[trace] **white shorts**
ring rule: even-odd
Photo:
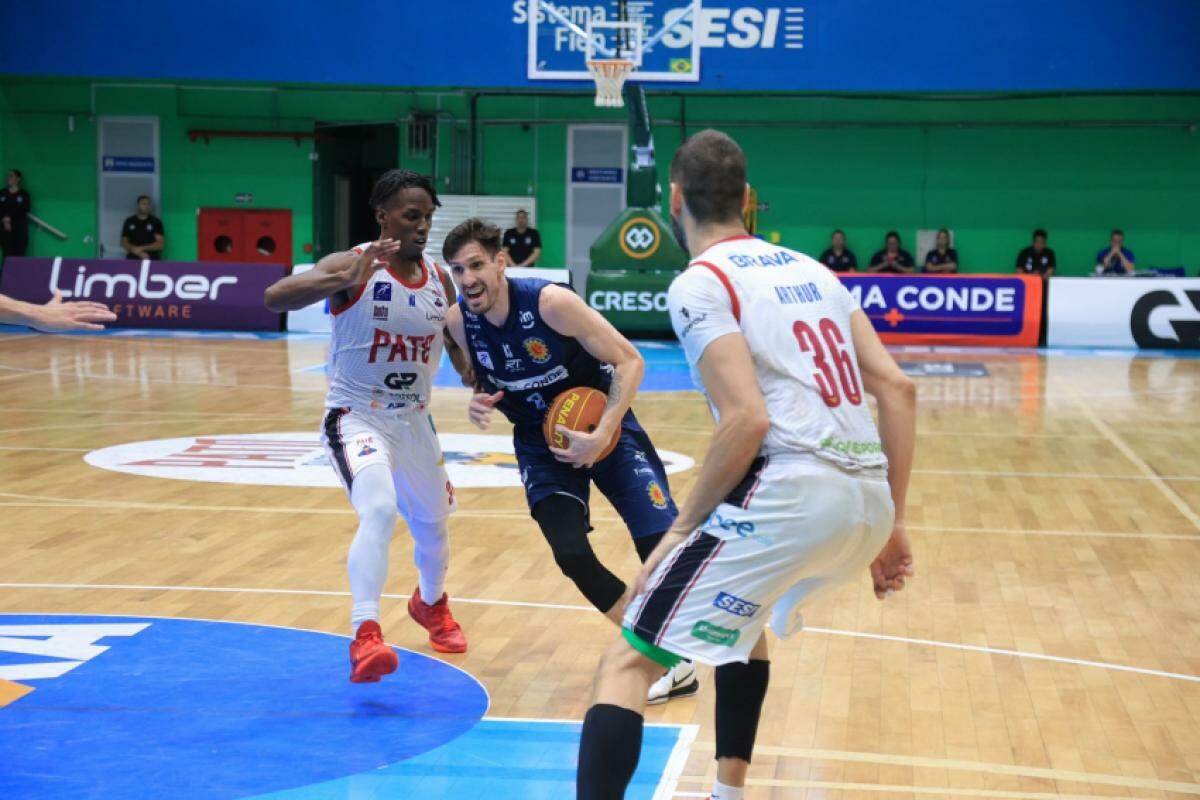
[[[397,500],[397,511],[407,520],[438,522],[456,509],[454,490],[446,472],[438,438],[431,417],[426,413],[408,413],[361,411],[357,409],[336,408],[327,410],[321,430],[321,440],[332,466],[349,495],[355,475],[371,464],[384,464],[391,473]]]
[[[857,476],[805,455],[758,458],[743,481],[716,510],[708,521],[678,546],[657,566],[644,591],[629,605],[622,625],[643,640],[675,655],[712,665],[747,660],[769,617],[773,629],[783,637],[801,628],[800,606],[849,579],[861,579],[890,536],[895,512],[886,478]]]

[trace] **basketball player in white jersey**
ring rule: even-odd
[[[293,310],[328,298],[333,319],[329,391],[321,434],[324,447],[359,516],[359,527],[349,550],[348,569],[353,598],[352,626],[357,635],[351,646],[351,681],[372,682],[395,670],[399,659],[384,642],[379,623],[381,596],[387,575],[389,547],[398,514],[404,517],[412,535],[419,583],[408,604],[409,615],[428,630],[432,648],[440,652],[465,652],[467,641],[449,609],[444,583],[449,554],[447,517],[455,508],[454,490],[448,479],[428,405],[443,346],[446,310],[455,302],[456,292],[450,277],[423,253],[435,207],[440,205],[431,178],[407,170],[391,170],[377,181],[370,202],[381,231],[380,240],[322,258],[312,271],[278,281],[266,291],[266,306],[277,311]],[[452,362],[461,375],[470,372],[463,353],[446,337]]]
[[[747,195],[745,156],[736,143],[723,133],[706,129],[685,141],[671,166],[671,212],[693,259],[667,293],[671,318],[697,384],[708,398],[717,426],[695,485],[673,527],[644,565],[625,615],[622,633],[602,658],[581,738],[576,796],[585,800],[621,798],[638,762],[646,686],[683,657],[715,666],[717,779],[711,798],[741,800],[769,674],[764,626],[785,637],[800,628],[799,606],[870,569],[877,598],[903,588],[914,564],[903,520],[915,438],[915,389],[881,344],[866,316],[831,271],[812,258],[746,235],[740,217]],[[878,400],[878,429],[866,404],[864,390]]]

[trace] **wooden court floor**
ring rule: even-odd
[[[907,591],[882,604],[873,599],[866,576],[806,611],[807,632],[784,643],[772,641],[772,680],[748,794],[749,798],[1182,798],[1200,795],[1200,359],[907,353],[902,358],[984,362],[989,378],[921,377],[918,456],[908,510],[918,572]],[[173,480],[100,470],[83,462],[88,451],[127,442],[197,435],[316,431],[323,398],[323,375],[303,369],[323,363],[322,341],[187,340],[1,334],[0,346],[0,612],[154,615],[242,621],[348,633],[344,561],[356,519],[339,489],[255,486]],[[449,659],[485,683],[495,716],[580,719],[596,661],[615,632],[558,573],[517,489],[462,489],[451,525],[454,546],[448,585],[471,651]],[[700,460],[710,427],[704,404],[695,393],[643,393],[634,406],[657,445]],[[700,726],[676,796],[705,797],[713,775],[712,687],[705,669],[700,696],[651,709],[647,719]],[[600,498],[593,511],[597,552],[618,574],[633,576],[637,558],[613,510]],[[393,644],[430,652],[399,598],[385,601],[384,628]],[[466,390],[439,390],[432,410],[440,432],[474,432],[465,417]],[[410,542],[399,531],[387,591],[406,595],[415,583]],[[687,497],[695,470],[672,476],[674,494]]]

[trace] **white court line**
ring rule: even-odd
[[[912,531],[947,533],[988,534],[1005,535],[1031,535],[1057,537],[1168,540],[1200,542],[1200,535],[1190,534],[1140,532],[1112,532],[1023,529],[971,527],[949,527],[912,524],[906,524],[907,530]]]
[[[1118,434],[1093,412],[1083,400],[1076,396],[1074,402],[1083,414],[1110,442],[1120,452],[1144,475],[1144,479],[1153,483],[1170,503],[1191,523],[1196,530],[1200,532],[1200,515],[1164,481],[1178,479],[1171,476],[1161,476],[1146,463],[1136,452],[1132,450]]]
[[[804,627],[804,632],[904,643],[987,654],[1001,655],[1139,674],[1200,683],[1200,676],[1115,664],[1006,649],[881,634],[814,627]],[[247,593],[346,597],[351,595],[348,591],[259,588],[110,584],[29,583],[0,582],[0,588],[16,589],[88,590],[143,591],[174,591],[208,593]],[[513,606],[595,613],[593,606],[456,597],[454,602],[466,604]],[[388,599],[408,599],[410,595],[394,594],[383,594]]]
[[[8,501],[0,500],[0,507],[9,508],[116,510],[134,509],[150,512],[167,512],[176,511],[196,513],[301,514],[351,516],[357,514],[352,507],[326,508],[309,508],[265,506],[227,506],[94,500],[0,492],[0,498],[15,498]],[[1200,535],[1150,532],[1107,532],[921,525],[909,523],[908,530],[926,533],[944,533],[1095,538],[1164,540],[1200,542]],[[526,511],[511,510],[459,508],[453,516],[463,518],[529,519]],[[591,514],[593,522],[617,523],[621,521],[617,515],[600,510]]]
[[[20,447],[0,446],[0,451],[40,452],[91,452],[92,448],[72,448],[50,447]]]

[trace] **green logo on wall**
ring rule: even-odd
[[[718,646],[731,647],[736,643],[740,635],[740,631],[726,628],[701,620],[695,624],[691,631],[691,636]]]
[[[660,235],[658,227],[653,220],[646,217],[636,216],[626,221],[619,231],[618,238],[618,244],[625,255],[631,258],[641,260],[649,257],[657,251],[660,243]]]

